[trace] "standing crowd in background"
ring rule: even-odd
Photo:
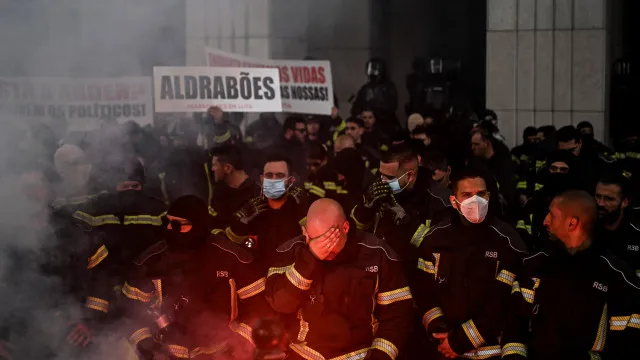
[[[610,148],[594,138],[593,125],[528,127],[523,131],[521,144],[510,150],[499,131],[496,113],[475,111],[445,86],[448,80],[434,75],[426,80],[422,63],[406,81],[411,100],[400,119],[396,86],[387,79],[383,61],[373,58],[367,65],[369,80],[356,94],[350,111],[334,107],[330,115],[281,114],[265,113],[241,131],[242,116],[213,107],[192,117],[158,115],[154,128],[105,119],[98,130],[57,135],[58,130],[39,123],[15,139],[15,153],[5,154],[12,174],[3,174],[2,184],[11,183],[28,203],[29,218],[1,224],[2,237],[35,236],[42,246],[34,251],[14,242],[2,242],[2,295],[10,306],[0,312],[0,359],[87,359],[126,358],[116,352],[125,338],[132,359],[341,359],[638,359],[637,341],[640,337],[640,214],[636,194],[640,177],[640,141],[634,128]],[[55,314],[61,307],[74,309],[61,322],[42,321],[42,313]],[[51,280],[41,287],[32,274]]]

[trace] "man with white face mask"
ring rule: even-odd
[[[526,251],[524,244],[515,230],[505,223],[491,216],[489,209],[489,194],[483,174],[471,169],[465,169],[453,174],[451,179],[452,193],[449,200],[456,211],[446,220],[432,227],[424,237],[418,250],[417,272],[412,285],[419,314],[422,318],[428,337],[432,338],[433,348],[425,349],[424,357],[437,359],[452,358],[500,358],[501,353],[498,337],[503,329],[505,311],[515,277]]]
[[[291,160],[279,154],[274,154],[267,157],[261,177],[262,187],[262,194],[249,200],[239,211],[235,213],[230,225],[225,231],[228,238],[234,242],[247,246],[255,250],[258,261],[267,266],[278,246],[285,241],[301,234],[300,224],[304,222],[310,201],[305,190],[293,186],[297,179],[289,172],[292,167]]]

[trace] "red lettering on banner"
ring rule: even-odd
[[[289,83],[290,81],[289,69],[288,66],[281,66],[283,67],[279,67],[280,77],[281,84],[282,83]]]
[[[325,70],[322,66],[318,68],[318,71],[319,83],[324,84],[326,83]]]
[[[292,67],[292,71],[293,77],[295,83],[319,84],[323,84],[326,82],[326,78],[324,74],[324,68],[320,67]]]

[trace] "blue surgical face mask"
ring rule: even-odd
[[[263,179],[263,193],[267,199],[278,199],[282,197],[286,192],[287,188],[286,187],[286,179]]]
[[[406,186],[408,186],[408,182],[404,187],[400,187],[399,180],[408,174],[406,173],[401,176],[387,181],[393,193],[393,194],[397,194],[403,191]]]

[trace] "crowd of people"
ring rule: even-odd
[[[637,359],[636,340],[640,338],[640,244],[635,180],[640,177],[640,145],[637,133],[631,131],[612,150],[594,139],[593,125],[526,127],[521,144],[510,150],[499,132],[495,112],[478,113],[452,106],[417,106],[402,125],[395,116],[397,101],[371,101],[395,93],[374,63],[368,69],[373,81],[362,88],[346,120],[335,107],[330,116],[288,115],[282,125],[275,114],[263,114],[242,132],[235,116],[213,106],[206,114],[169,123],[158,120],[155,129],[107,121],[93,133],[68,133],[60,139],[45,125],[32,126],[28,134],[31,156],[9,156],[10,170],[24,197],[43,208],[21,226],[38,231],[42,239],[36,258],[15,243],[3,243],[2,297],[13,297],[25,282],[26,262],[55,283],[39,292],[46,310],[54,312],[61,298],[77,307],[76,316],[54,331],[65,336],[66,346],[40,341],[39,321],[31,321],[33,309],[22,308],[0,319],[0,359],[55,359],[71,347],[73,356],[89,358],[101,342],[124,337],[140,359],[278,358],[327,359]],[[0,229],[8,235],[29,230]]]

